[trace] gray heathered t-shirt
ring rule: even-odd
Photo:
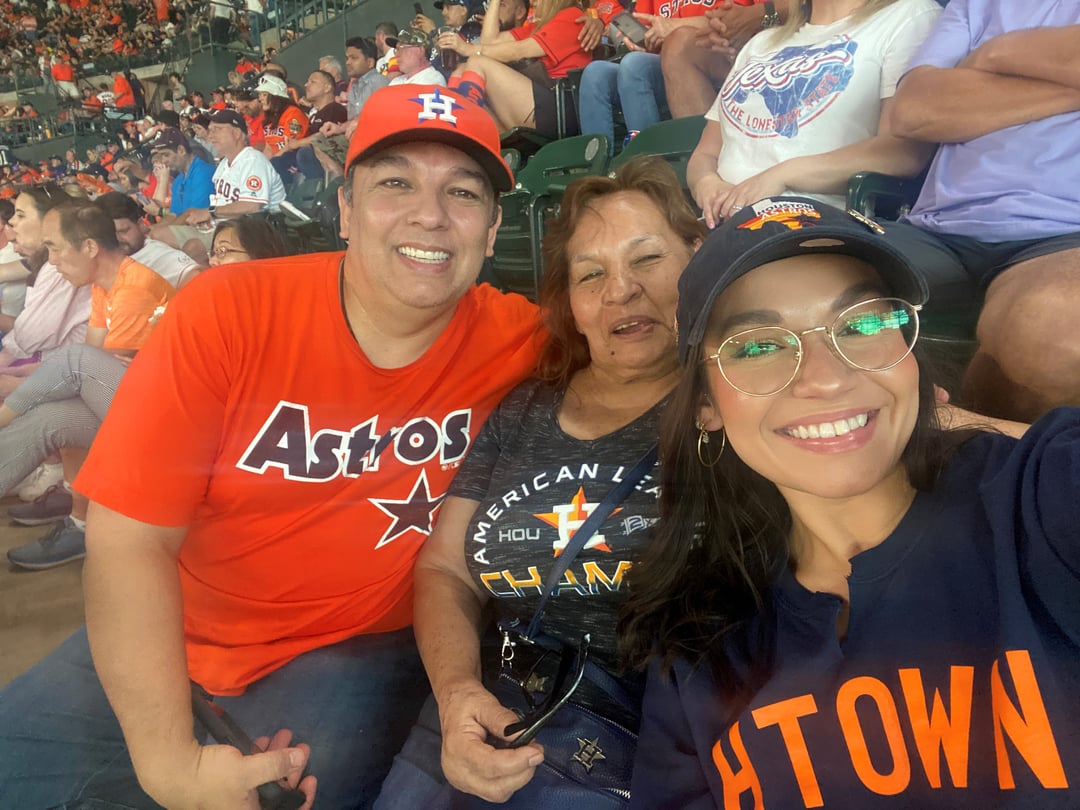
[[[564,433],[555,414],[562,394],[543,382],[529,380],[515,388],[489,416],[450,487],[450,494],[480,502],[464,539],[467,566],[481,589],[491,595],[496,619],[518,618],[527,623],[532,617],[558,550],[563,549],[577,527],[656,441],[659,404],[620,430],[594,440],[579,440]],[[626,593],[626,576],[636,552],[647,542],[651,525],[658,519],[658,475],[655,467],[592,537],[570,566],[546,611],[543,631],[574,647],[585,632],[591,633],[591,657],[611,671],[617,662],[615,627],[619,606]]]

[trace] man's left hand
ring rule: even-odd
[[[582,24],[578,36],[578,40],[582,50],[586,52],[591,52],[600,44],[603,34],[605,26],[599,19],[588,14],[583,14],[574,21]]]

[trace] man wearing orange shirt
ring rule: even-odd
[[[75,82],[75,70],[69,53],[54,55],[52,62],[51,74],[59,93],[70,99],[80,99],[80,94]]]
[[[67,481],[74,480],[112,393],[128,362],[145,343],[175,291],[173,285],[146,266],[127,256],[119,243],[112,218],[96,203],[84,202],[61,205],[47,213],[42,224],[43,243],[56,270],[75,287],[91,286],[91,308],[85,345],[68,346],[52,354],[0,408],[0,493],[4,493],[52,452],[61,451]],[[44,503],[23,507],[26,516],[44,518],[26,522],[45,523],[70,509],[70,515],[57,524],[43,537],[8,552],[9,562],[32,571],[54,567],[83,557],[87,500],[57,490]],[[80,396],[85,379],[87,390],[94,389],[93,397]],[[7,427],[18,416],[17,424]]]
[[[497,194],[513,187],[491,116],[462,97],[435,86],[408,85],[376,91],[364,107],[345,162],[348,175],[340,197],[347,252],[256,262],[201,276],[180,293],[126,376],[76,486],[91,499],[85,577],[89,641],[100,684],[90,668],[87,634],[78,633],[50,657],[0,692],[0,807],[43,807],[97,800],[139,809],[158,806],[139,789],[166,807],[256,808],[255,786],[284,776],[306,794],[309,808],[317,786],[321,808],[369,807],[428,689],[411,633],[412,566],[455,471],[489,411],[535,364],[540,319],[533,304],[474,283],[501,221]],[[204,686],[251,736],[273,735],[262,754],[211,744],[193,724],[189,678]]]
[[[112,94],[113,92],[114,117],[133,115],[135,104],[135,96],[130,82],[121,70],[112,72],[113,81]]]

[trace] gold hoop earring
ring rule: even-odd
[[[715,467],[719,461],[726,447],[726,432],[722,427],[720,431],[722,439],[721,447],[719,452],[711,463],[705,461],[704,455],[702,451],[702,445],[708,445],[710,441],[710,434],[702,423],[698,423],[699,433],[697,444],[697,455],[700,463],[704,466],[710,468]]]

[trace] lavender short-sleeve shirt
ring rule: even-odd
[[[992,132],[967,142],[942,145],[930,168],[928,179],[907,221],[928,231],[966,236],[989,242],[1047,238],[1080,231],[1080,112],[1071,112]],[[1080,4],[1074,0],[952,0],[909,66],[955,67],[961,59],[981,44],[1004,33],[1022,29],[1080,24]]]

